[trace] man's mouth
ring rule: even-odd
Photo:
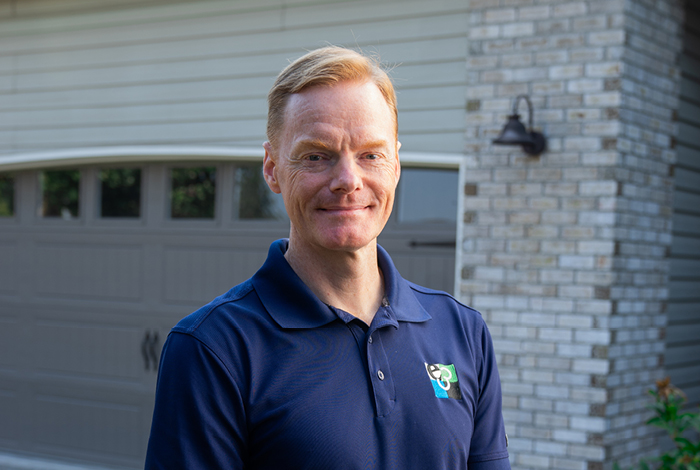
[[[342,205],[344,206],[325,206],[318,209],[325,212],[334,213],[348,213],[359,212],[369,208],[371,206],[365,205],[352,205],[348,206]]]

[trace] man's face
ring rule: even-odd
[[[290,96],[285,109],[284,124],[275,147],[265,142],[264,175],[272,191],[282,194],[291,222],[290,238],[296,243],[304,243],[310,247],[346,251],[355,251],[374,242],[386,223],[392,210],[395,189],[399,179],[400,170],[394,118],[390,109],[376,85],[370,82],[345,81],[332,86],[316,86]]]

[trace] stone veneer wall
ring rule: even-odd
[[[607,469],[614,460],[624,464],[656,448],[656,436],[645,427],[647,390],[663,373],[664,302],[667,297],[667,252],[670,245],[674,115],[677,106],[678,76],[675,61],[681,45],[682,0],[471,0],[466,137],[468,168],[466,174],[461,299],[483,312],[495,341],[504,395],[504,411],[513,468]],[[503,125],[515,95],[529,93],[535,108],[535,125],[548,136],[548,151],[539,157],[528,157],[517,149],[491,145]],[[527,109],[523,101],[520,110],[526,121]]]

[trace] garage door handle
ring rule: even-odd
[[[147,331],[142,341],[141,346],[141,352],[144,362],[145,370],[149,370],[150,358],[148,352],[148,345],[150,342],[150,331]]]
[[[408,243],[411,248],[422,247],[437,247],[454,248],[456,244],[456,240],[438,241],[421,241],[413,240]]]
[[[156,330],[152,335],[150,344],[149,345],[149,352],[152,362],[152,367],[154,371],[158,371],[159,359],[158,346],[159,340],[158,333]]]
[[[158,348],[158,331],[152,332],[147,329],[141,344],[141,352],[144,362],[145,370],[149,370],[152,369],[157,372],[159,359]]]

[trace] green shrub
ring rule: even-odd
[[[662,470],[700,470],[700,441],[697,434],[693,437],[689,437],[691,428],[700,433],[700,413],[686,412],[682,410],[686,397],[682,391],[670,383],[670,378],[656,381],[656,390],[648,390],[654,399],[654,403],[648,406],[655,414],[646,424],[664,429],[676,447],[658,457],[640,461],[637,468],[641,470],[648,470],[652,468]],[[613,470],[621,470],[616,462]]]

